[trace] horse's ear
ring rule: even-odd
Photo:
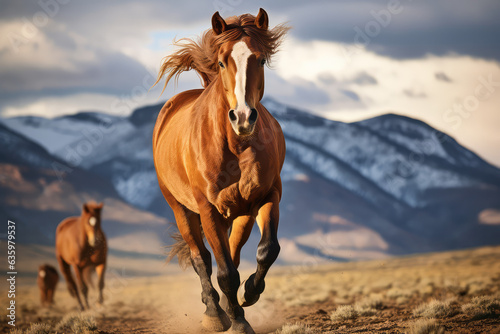
[[[87,213],[91,212],[90,211],[86,203],[84,204],[83,205],[83,211]]]
[[[102,209],[103,207],[103,202],[101,202],[96,206],[98,209]]]
[[[212,28],[216,35],[218,35],[227,30],[227,25],[223,18],[220,15],[218,11],[212,16]]]
[[[255,20],[255,24],[258,28],[266,30],[268,29],[269,23],[268,15],[266,11],[264,9],[260,8],[259,12]]]

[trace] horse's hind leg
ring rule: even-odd
[[[278,192],[273,192],[266,200],[259,210],[257,218],[257,223],[261,232],[261,239],[258,246],[257,253],[257,269],[255,273],[250,276],[247,280],[243,282],[238,290],[238,301],[241,306],[245,307],[255,304],[264,290],[265,286],[265,277],[269,269],[276,259],[279,253],[280,249],[277,237],[277,232],[279,217],[279,196]]]
[[[64,261],[60,256],[58,256],[58,260],[61,271],[66,280],[68,289],[71,296],[76,297],[77,300],[81,310],[84,310],[77,288],[76,284],[73,278],[69,264]]]
[[[177,202],[173,197],[168,195],[167,191],[164,191],[165,196],[174,213],[179,230],[184,240],[188,245],[190,250],[191,262],[200,279],[202,287],[202,300],[206,307],[202,322],[203,327],[212,331],[225,331],[230,327],[231,323],[228,317],[219,305],[219,295],[212,285],[211,278],[212,271],[211,254],[204,245],[199,215],[189,210]]]
[[[85,303],[85,307],[88,309],[89,307],[87,295],[88,293],[88,287],[85,281],[83,274],[83,268],[81,268],[76,265],[73,266],[76,275],[81,292]]]

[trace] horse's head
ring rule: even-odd
[[[240,136],[252,134],[259,117],[257,107],[264,93],[264,65],[270,62],[271,58],[277,51],[289,28],[286,24],[281,24],[269,29],[268,14],[261,8],[257,16],[247,14],[231,17],[225,20],[216,12],[212,18],[212,29],[207,30],[197,42],[191,39],[182,39],[173,43],[180,48],[164,59],[155,85],[166,75],[165,88],[172,78],[178,78],[181,73],[193,69],[198,73],[202,80],[205,89],[218,79],[222,82],[222,93],[224,100],[228,106],[227,117],[235,133]]]
[[[98,204],[94,202],[84,203],[81,218],[81,222],[83,225],[83,230],[87,237],[88,242],[91,247],[95,247],[99,240],[96,239],[96,232],[101,229],[101,211],[103,206],[103,202]]]
[[[225,97],[230,107],[227,116],[235,133],[240,136],[244,136],[252,134],[259,116],[256,107],[264,94],[264,66],[270,55],[270,47],[265,44],[269,38],[268,25],[268,14],[261,8],[257,17],[249,15],[239,17],[240,24],[227,23],[216,11],[212,18],[212,28],[215,35],[215,40],[219,41],[218,58],[219,74],[223,84]]]
[[[46,276],[45,265],[40,265],[38,269],[39,277],[43,279]]]

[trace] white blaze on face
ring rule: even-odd
[[[39,276],[42,278],[44,278],[46,274],[47,273],[43,270],[42,269],[39,273]]]
[[[91,230],[88,233],[88,241],[90,246],[93,247],[95,246],[96,242],[94,232],[95,231]],[[89,222],[90,226],[94,227],[96,224],[97,220],[94,216],[90,217]]]
[[[246,89],[246,75],[247,69],[248,59],[252,53],[244,41],[239,41],[234,45],[232,50],[231,55],[236,65],[237,70],[235,80],[235,91],[234,91],[237,101],[237,108],[240,109],[244,108],[246,105],[245,97]]]
[[[88,244],[92,247],[95,247],[96,243],[96,240],[95,235],[93,231],[90,231],[87,236],[88,240]]]

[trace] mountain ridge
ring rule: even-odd
[[[280,234],[289,253],[283,257],[288,262],[299,262],[312,256],[320,261],[345,258],[348,253],[354,259],[476,246],[491,242],[500,236],[500,222],[487,225],[480,218],[482,213],[500,211],[500,169],[488,163],[447,135],[419,120],[396,114],[388,114],[357,122],[347,123],[329,120],[279,103],[266,97],[262,102],[281,125],[287,142],[287,156],[282,173],[283,189],[281,212]],[[39,139],[48,153],[69,164],[67,152],[79,150],[86,144],[91,148],[77,167],[110,183],[123,201],[139,209],[173,221],[173,215],[159,190],[152,157],[151,138],[156,117],[163,104],[157,104],[137,108],[127,117],[112,116],[95,112],[85,112],[52,120],[38,119],[44,130],[37,133],[31,124],[34,119],[20,117],[0,121],[34,140]],[[257,244],[259,237],[255,230],[248,242]],[[45,132],[50,139],[36,137]],[[72,129],[71,137],[67,135],[68,126]],[[247,259],[253,259],[255,254],[247,254]],[[379,240],[374,245],[366,240]],[[416,154],[420,159],[411,160]]]

